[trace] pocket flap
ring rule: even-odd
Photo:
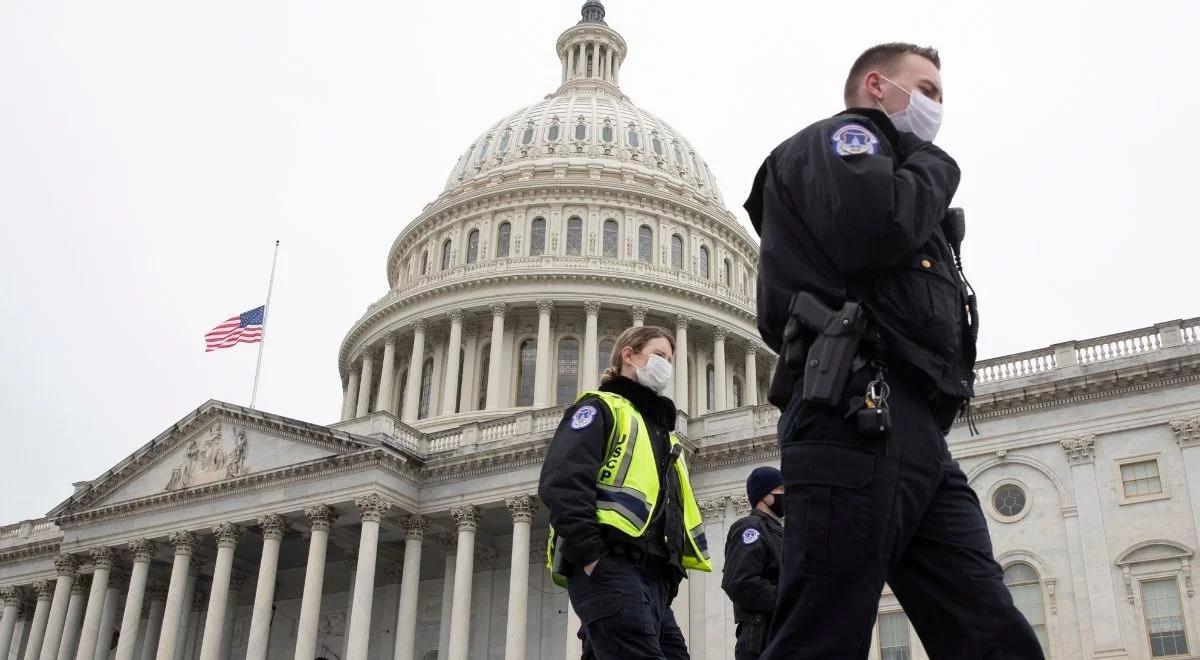
[[[783,446],[783,451],[789,454],[786,461],[792,474],[790,480],[785,473],[786,486],[799,485],[819,485],[857,489],[864,488],[871,481],[875,457],[871,451],[839,443],[808,441]]]
[[[621,611],[621,594],[617,592],[598,592],[584,599],[578,604],[577,612],[582,623],[586,624],[614,616]]]

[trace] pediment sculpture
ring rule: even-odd
[[[244,431],[237,430],[230,450],[226,452],[220,422],[211,425],[209,438],[200,444],[194,439],[189,442],[185,450],[182,462],[174,468],[164,490],[171,491],[210,483],[224,479],[239,477],[246,473],[247,442]]]

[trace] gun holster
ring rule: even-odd
[[[828,405],[838,405],[842,399],[866,325],[865,311],[857,301],[846,301],[840,310],[832,310],[813,294],[804,291],[794,294],[789,305],[789,318],[784,331],[782,360],[774,375],[768,399],[782,409],[790,398],[796,377],[803,373],[802,399],[806,402]]]

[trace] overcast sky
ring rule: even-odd
[[[210,398],[248,404],[256,354],[254,345],[205,354],[202,335],[216,323],[264,302],[273,240],[282,240],[258,405],[265,410],[322,424],[336,420],[342,399],[335,355],[346,330],[386,290],[385,253],[396,235],[439,193],[458,155],[498,117],[538,100],[557,86],[560,69],[553,41],[580,16],[578,0],[443,2],[219,2],[2,0],[0,4],[0,417],[0,524],[40,516],[70,494],[72,482],[94,478]],[[1194,26],[1200,23],[1200,4],[1185,1],[1100,4],[1081,0],[910,2],[607,1],[607,22],[627,38],[630,53],[621,75],[624,93],[683,132],[709,162],[738,218],[755,169],[770,148],[807,124],[839,110],[844,73],[859,51],[879,41],[908,40],[941,48],[946,92],[945,124],[938,141],[963,167],[957,203],[968,210],[965,264],[982,300],[982,358],[1200,315],[1195,287],[1200,199],[1196,149],[1200,141]]]

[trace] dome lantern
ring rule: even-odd
[[[574,83],[618,85],[620,68],[626,54],[626,45],[624,39],[604,21],[605,9],[600,1],[588,0],[581,9],[581,20],[562,34],[557,41],[556,48],[562,67],[561,82],[564,87]]]

